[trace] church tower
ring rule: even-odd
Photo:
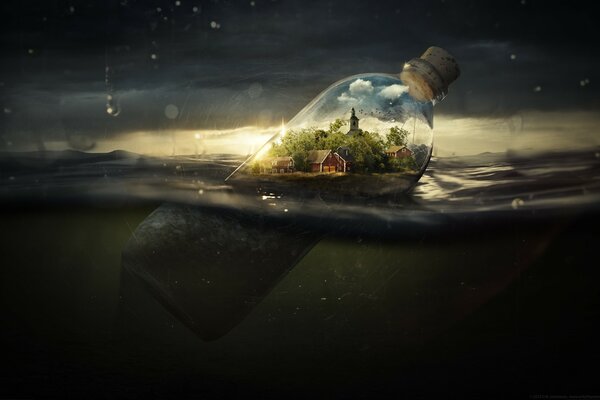
[[[350,129],[347,134],[348,135],[352,136],[360,132],[359,125],[359,118],[356,117],[354,108],[352,108],[351,111],[350,125]]]

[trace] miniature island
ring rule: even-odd
[[[409,131],[397,126],[390,128],[384,138],[377,132],[370,132],[359,128],[359,120],[353,107],[349,121],[337,119],[330,124],[327,130],[312,128],[288,131],[281,141],[273,144],[266,157],[254,161],[251,168],[253,174],[299,174],[304,175],[325,174],[398,173],[414,173],[418,171],[417,160],[413,152],[407,145]],[[342,129],[349,123],[350,127],[346,133]]]
[[[246,185],[249,190],[258,189],[260,193],[275,194],[289,194],[293,193],[297,196],[308,197],[318,194],[321,198],[339,199],[343,197],[370,197],[400,193],[411,187],[417,181],[430,154],[430,147],[423,145],[408,144],[411,133],[400,126],[394,126],[382,135],[376,131],[368,131],[360,128],[356,111],[352,107],[350,120],[337,119],[330,123],[328,129],[310,128],[290,130],[272,145],[264,156],[251,161],[244,173],[236,175],[235,181],[240,187]]]

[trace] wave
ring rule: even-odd
[[[358,202],[349,201],[331,202],[318,195],[311,199],[265,193],[239,193],[224,183],[224,179],[243,161],[243,157],[233,155],[183,156],[158,158],[117,151],[109,153],[59,152],[0,153],[0,203],[13,204],[81,203],[85,204],[122,205],[125,199],[129,205],[139,202],[171,202],[220,210],[231,209],[264,214],[275,219],[299,219],[317,229],[334,229],[352,232],[358,230],[393,233],[431,231],[433,226],[443,230],[457,224],[480,224],[482,220],[495,221],[537,220],[597,208],[600,203],[600,151],[596,149],[547,153],[485,153],[473,156],[433,158],[426,172],[410,193]]]

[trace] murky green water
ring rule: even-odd
[[[3,346],[2,397],[122,397],[190,395],[194,397],[224,395],[276,397],[385,396],[470,393],[525,395],[551,393],[594,393],[600,351],[595,336],[600,309],[595,248],[599,235],[597,215],[586,214],[529,226],[514,226],[445,238],[424,236],[392,241],[356,238],[326,239],[317,245],[238,326],[220,339],[204,342],[159,305],[136,280],[121,271],[121,252],[135,227],[155,208],[151,206],[128,208],[55,208],[14,210],[2,213],[2,340]]]

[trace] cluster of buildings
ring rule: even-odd
[[[349,148],[344,146],[339,146],[336,151],[328,150],[313,150],[309,151],[306,162],[309,166],[310,173],[345,173],[351,171],[354,160]],[[291,156],[283,156],[269,159],[264,161],[260,172],[276,174],[291,173],[296,171],[295,162]],[[412,151],[405,146],[392,146],[385,150],[387,155],[392,158],[406,158],[412,156]],[[358,134],[360,131],[358,123],[359,119],[356,117],[354,108],[352,108],[352,114],[350,120],[350,129],[346,135],[351,136]]]
[[[352,164],[354,160],[350,153],[348,148],[344,147],[339,147],[336,152],[329,150],[315,150],[309,151],[308,156],[306,161],[309,166],[309,171],[313,173],[323,173],[350,172],[352,168]],[[295,162],[291,156],[283,156],[266,160],[261,169],[261,173],[291,173],[296,171]]]

